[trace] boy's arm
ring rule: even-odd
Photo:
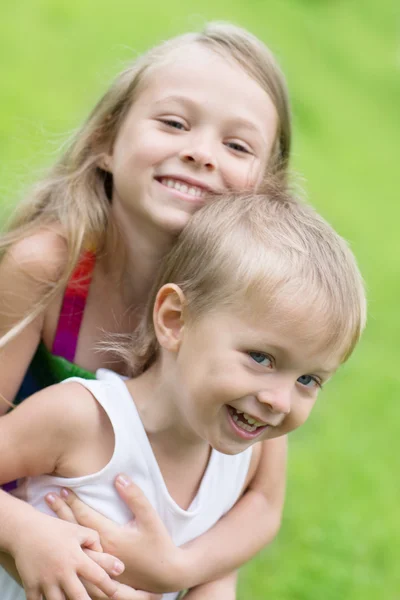
[[[157,592],[165,592],[191,588],[224,577],[246,562],[274,538],[279,528],[284,501],[287,445],[286,438],[277,438],[254,447],[252,462],[244,494],[237,504],[206,533],[180,548],[175,547],[160,519],[139,488],[124,477],[125,484],[117,478],[116,484],[118,491],[135,516],[135,521],[127,526],[117,525],[84,504],[71,492],[62,500],[58,496],[51,507],[60,518],[85,525],[98,531],[104,549],[119,557],[127,567],[121,579],[132,586]]]
[[[56,588],[72,599],[78,598],[89,599],[80,580],[80,576],[92,582],[107,594],[112,595],[117,589],[117,585],[98,564],[84,553],[83,547],[102,551],[97,533],[80,526],[65,523],[39,512],[25,503],[1,491],[0,496],[0,550],[12,555],[28,596],[33,597],[51,594]],[[0,484],[22,477],[54,472],[69,443],[74,443],[80,427],[90,427],[85,418],[85,402],[79,403],[79,398],[72,399],[68,389],[70,384],[48,387],[26,401],[10,413],[0,418]],[[84,391],[84,387],[74,384]],[[79,415],[79,423],[75,422]]]

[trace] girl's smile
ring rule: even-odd
[[[151,70],[139,87],[137,95],[120,129],[106,162],[113,177],[113,204],[122,207],[125,217],[151,229],[175,234],[183,228],[192,214],[206,201],[207,195],[228,190],[254,189],[261,181],[277,133],[277,112],[269,96],[238,64],[194,43],[169,61]]]
[[[165,176],[157,176],[155,179],[162,185],[168,188],[170,192],[176,196],[189,201],[197,202],[201,205],[208,194],[217,193],[217,190],[212,189],[210,186],[207,186],[197,179],[183,175],[178,176],[174,175],[169,175]]]

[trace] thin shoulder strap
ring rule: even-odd
[[[86,250],[82,254],[73,272],[66,288],[60,313],[52,349],[53,354],[62,357],[71,362],[74,362],[79,334],[96,260],[96,255],[94,251],[90,250]]]

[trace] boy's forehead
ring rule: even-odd
[[[316,307],[312,307],[305,305],[300,306],[294,302],[283,302],[278,299],[273,303],[263,302],[261,298],[256,299],[242,305],[237,313],[242,319],[248,331],[261,346],[272,346],[284,352],[296,353],[300,350],[305,360],[309,359],[317,362],[319,367],[328,374],[332,374],[338,368],[342,361],[342,350],[331,342],[334,333],[333,328],[324,316],[324,310],[318,311]]]

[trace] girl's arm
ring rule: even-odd
[[[77,525],[67,524],[41,513],[0,489],[0,564],[18,581],[20,576],[24,583],[28,600],[41,597],[41,590],[52,587],[54,592],[59,596],[61,587],[69,590],[68,597],[72,600],[88,599],[89,595],[83,589],[80,581],[76,583],[77,573],[85,573],[92,590],[117,591],[121,600],[130,600],[137,597],[135,591],[110,580],[109,575],[116,577],[124,566],[112,556],[102,553],[98,533]],[[0,416],[8,412],[45,330],[46,312],[45,297],[64,272],[68,257],[68,248],[59,228],[53,227],[38,232],[14,244],[0,258]],[[36,314],[12,338],[9,334],[10,329],[21,322],[37,308]],[[9,461],[8,449],[0,444],[0,477],[2,469]],[[2,481],[18,477],[8,467],[8,474],[3,472]],[[150,600],[150,596],[142,593],[139,600]],[[90,554],[90,559],[82,552],[90,553],[89,548],[97,551]],[[59,398],[53,398],[53,402],[58,403]],[[35,453],[32,446],[31,457]]]
[[[237,572],[234,572],[218,580],[198,586],[189,590],[187,594],[184,597],[185,600],[236,600]]]
[[[46,597],[58,591],[71,599],[79,598],[90,600],[79,577],[89,580],[109,596],[116,592],[118,584],[110,578],[100,564],[112,564],[113,575],[121,574],[124,565],[117,564],[115,558],[99,554],[99,564],[84,553],[83,548],[102,551],[97,533],[83,527],[59,521],[41,513],[25,503],[1,491],[0,496],[0,551],[13,555],[17,570],[23,582],[27,598]],[[8,414],[0,418],[0,484],[22,477],[54,472],[63,456],[63,449],[76,442],[70,435],[79,435],[79,427],[89,427],[84,414],[85,402],[80,403],[77,397],[73,411],[67,385],[50,387],[38,393]]]
[[[187,570],[190,588],[196,583],[202,583],[222,576],[240,567],[272,541],[278,532],[280,527],[285,495],[287,448],[287,436],[266,441],[261,444],[260,455],[249,483],[242,497],[230,511],[211,529],[200,537],[185,545]]]
[[[181,548],[175,547],[158,516],[137,487],[125,477],[116,481],[118,491],[135,516],[134,525],[122,526],[115,524],[84,504],[71,492],[64,496],[64,501],[57,497],[51,506],[60,518],[79,523],[98,531],[104,549],[121,559],[127,567],[121,579],[131,585],[157,592],[174,591],[180,589],[192,588],[225,576],[246,562],[274,538],[279,529],[284,499],[287,443],[285,438],[278,438],[264,443],[256,449],[249,482],[243,496],[231,510],[209,531]]]
[[[0,264],[0,415],[5,414],[10,407],[21,384],[42,336],[44,323],[45,307],[10,340],[10,330],[44,302],[46,295],[59,278],[65,268],[67,256],[65,240],[56,232],[48,230],[40,232],[14,244],[1,259]]]

